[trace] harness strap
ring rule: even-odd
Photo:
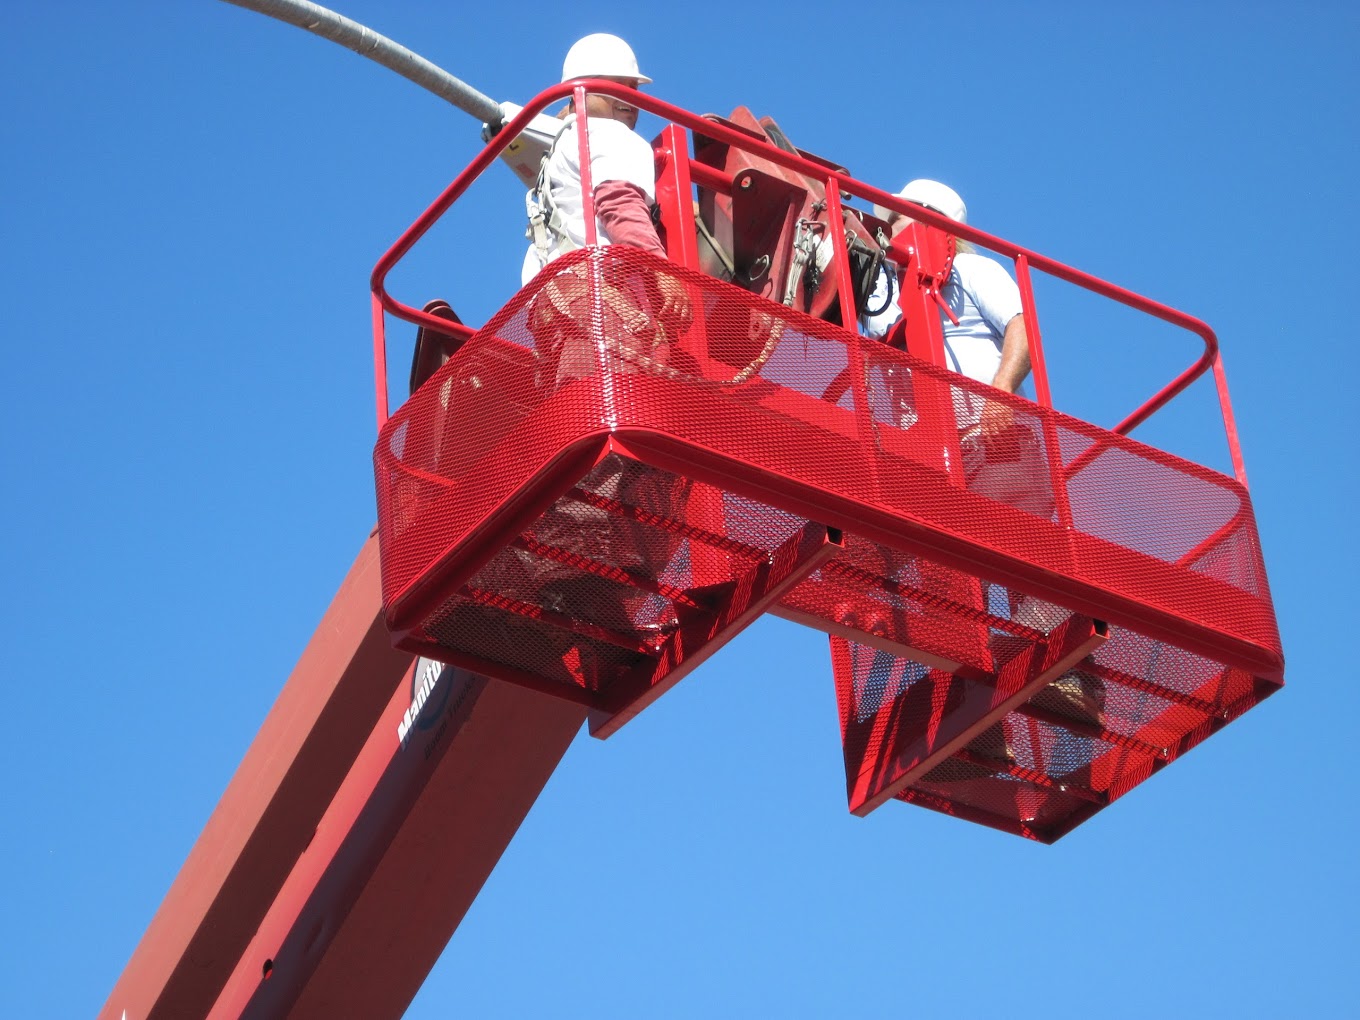
[[[801,218],[797,222],[793,245],[794,255],[790,266],[782,301],[784,305],[792,307],[797,293],[797,286],[810,266],[818,266],[819,260],[818,255],[823,239],[819,240],[814,234],[825,230],[825,225],[817,221]]]
[[[576,121],[575,114],[571,114],[566,119],[561,130],[556,135],[540,163],[538,176],[534,188],[526,192],[526,210],[528,217],[526,235],[533,243],[541,268],[554,258],[552,242],[556,241],[556,255],[564,254],[579,247],[567,233],[562,212],[553,200],[551,182],[548,178],[548,168],[562,138]]]

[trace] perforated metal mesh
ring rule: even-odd
[[[921,764],[932,734],[969,726],[975,719],[950,718],[969,711],[971,688],[996,686],[994,677],[971,682],[861,644],[832,638],[850,797],[863,803],[917,765],[908,785],[896,791],[897,798],[1044,841],[1053,841],[1259,702],[1274,687],[1245,673],[1117,626],[1102,646],[953,751]],[[1024,648],[1020,639],[993,632],[991,642],[1000,656],[1013,656]]]
[[[807,524],[767,506],[727,498],[721,493],[695,493],[693,484],[671,473],[610,452],[411,631],[411,640],[432,643],[493,674],[520,681],[533,677],[599,708],[617,704],[614,688],[645,689],[658,671],[697,650],[692,639],[677,650],[672,639],[687,621],[711,632],[738,584],[751,584],[755,570]],[[716,510],[726,513],[731,524],[723,535],[704,528],[706,504],[716,497]]]
[[[876,648],[869,656],[920,662],[956,683],[987,684],[1015,647],[1038,647],[1070,609],[1116,625],[1089,671],[1100,678],[1105,727],[1164,749],[1204,726],[1203,704],[1237,706],[1258,677],[1277,684],[1283,667],[1248,494],[1232,479],[946,371],[629,247],[574,251],[550,265],[435,374],[383,427],[375,453],[385,606],[403,646],[571,697],[602,699],[676,663],[679,631],[693,618],[720,618],[731,597],[814,522],[846,533],[844,548],[782,593],[779,612]],[[1005,720],[999,753],[1060,776],[1089,767],[1104,797],[1138,771],[1130,764],[1105,775],[1099,736],[1063,737],[1050,717],[1068,705],[1049,693],[1020,724]],[[865,720],[907,698],[933,674],[866,664],[848,712]],[[1014,775],[945,780],[933,772],[912,793],[983,813],[1019,782]],[[1126,670],[1100,656],[1136,656],[1141,634],[1157,634],[1160,661],[1180,655],[1176,669]],[[983,440],[959,412],[990,400],[1009,408],[1012,426]],[[1029,806],[1005,816],[1037,830],[1087,809],[1091,799],[1043,787],[1079,807],[1022,820]],[[689,296],[690,316],[661,316],[660,289],[679,283]],[[847,751],[847,763],[891,757],[892,748],[866,741]],[[1122,673],[1162,686],[1154,690],[1124,682]],[[1191,698],[1158,702],[1163,688]],[[1122,762],[1133,745],[1115,744]]]
[[[784,614],[827,630],[836,625],[840,633],[861,632],[883,649],[900,653],[908,649],[921,653],[916,657],[954,673],[963,670],[990,672],[993,661],[986,642],[988,626],[1007,628],[1020,633],[1032,633],[1032,629],[989,613],[982,585],[973,575],[848,534],[842,554],[811,575],[780,603]]]

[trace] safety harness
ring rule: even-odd
[[[541,268],[547,265],[554,255],[552,241],[556,241],[556,255],[564,254],[579,247],[571,238],[566,230],[562,212],[553,200],[551,183],[548,178],[548,168],[562,138],[576,121],[576,114],[570,114],[563,122],[561,130],[556,135],[540,163],[535,187],[526,192],[526,208],[528,223],[525,236],[532,241]]]

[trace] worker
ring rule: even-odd
[[[999,262],[977,253],[969,243],[956,239],[956,252],[949,277],[939,294],[949,313],[941,312],[946,368],[1009,393],[1016,393],[1030,371],[1030,354],[1019,288]],[[1045,518],[1052,516],[1054,504],[1046,466],[1036,433],[1016,421],[1009,405],[958,387],[953,400],[967,488]],[[1106,691],[1103,682],[1091,673],[1072,669],[1036,696],[1036,702],[1077,720],[1104,728]],[[1063,608],[991,585],[988,609],[1009,615],[1017,622],[1046,632],[1069,615]],[[888,263],[881,268],[869,306],[881,311],[861,317],[860,333],[877,338],[885,337],[903,314],[896,298],[899,281]],[[935,180],[915,179],[902,188],[898,196],[964,225],[967,221],[966,204],[955,190]],[[997,725],[980,737],[973,748],[1013,764],[1014,752]],[[889,224],[894,239],[913,221],[906,216],[877,206],[874,211]],[[1004,658],[1005,638],[994,635],[995,652]],[[959,769],[947,764],[939,769],[943,776]]]
[[[665,258],[666,253],[651,219],[651,206],[655,198],[654,154],[650,145],[634,131],[640,111],[623,99],[592,93],[585,98],[591,178],[598,244],[626,244]],[[525,285],[552,260],[587,243],[579,153],[579,126],[574,112],[567,112],[565,127],[557,136],[542,164],[538,186],[528,193],[530,245],[523,262],[522,281]],[[562,82],[585,78],[603,79],[635,89],[653,80],[641,74],[635,54],[625,40],[605,32],[584,36],[570,48],[563,64]],[[655,311],[661,319],[687,320],[690,314],[688,293],[675,277],[657,275],[662,305]]]
[[[558,387],[594,374],[604,359],[615,372],[644,372],[666,361],[668,345],[688,328],[692,309],[686,287],[673,275],[609,259],[595,284],[602,299],[603,321],[591,302],[587,265],[579,263],[536,284],[539,289],[529,309],[529,323],[540,360],[540,385]],[[652,147],[634,131],[640,111],[626,100],[591,92],[584,101],[598,245],[627,245],[665,259],[666,254],[650,215],[656,189]],[[540,541],[644,578],[659,579],[669,568],[680,543],[673,533],[568,497],[550,508],[533,531]],[[546,611],[648,641],[659,640],[679,625],[668,599],[541,557],[528,566],[539,587],[538,602]],[[568,109],[563,127],[545,156],[536,186],[528,195],[530,245],[523,264],[522,281],[527,287],[556,259],[587,244],[577,115]],[[682,514],[688,484],[675,476],[611,455],[599,463],[579,487],[665,519]],[[615,35],[600,33],[583,37],[570,48],[563,64],[562,81],[602,79],[635,89],[653,80],[641,73],[632,47]],[[615,648],[584,640],[563,661],[587,683],[614,668],[628,668]]]
[[[1030,372],[1030,356],[1019,290],[1004,268],[995,260],[976,253],[967,242],[956,240],[956,253],[949,278],[940,293],[953,318],[942,313],[946,367],[1010,393],[1015,393]],[[964,225],[967,221],[966,205],[955,190],[937,181],[916,178],[897,193],[906,201],[923,206]],[[997,434],[1013,423],[1008,405],[962,391],[958,422],[962,431],[976,426],[983,436]],[[885,336],[902,315],[895,297],[897,281],[886,264],[881,270],[871,305],[883,308],[878,314],[861,319],[861,333],[877,338]],[[894,239],[913,221],[908,217],[876,206],[876,213],[888,222]]]

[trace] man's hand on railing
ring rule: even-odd
[[[981,437],[986,438],[1001,434],[1013,426],[1015,422],[1012,408],[1007,404],[988,399],[983,408],[977,428]]]
[[[658,274],[656,280],[661,299],[661,305],[658,311],[658,317],[678,334],[685,331],[692,320],[692,307],[688,290],[678,278],[664,274]]]

